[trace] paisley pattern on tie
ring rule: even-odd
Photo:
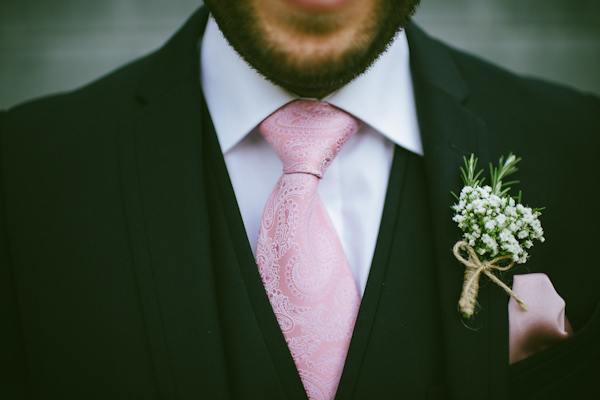
[[[336,233],[317,192],[319,180],[347,140],[356,133],[361,123],[357,119],[326,103],[313,101],[299,100],[285,105],[260,124],[259,131],[276,152],[283,165],[283,173],[270,196],[263,212],[256,255],[256,260],[265,289],[298,371],[309,399],[329,400],[334,398],[342,372],[360,304],[360,298],[351,271]]]

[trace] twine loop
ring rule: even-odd
[[[513,267],[514,263],[511,256],[501,256],[489,261],[480,261],[474,249],[466,241],[459,241],[454,245],[453,252],[458,261],[466,266],[462,291],[459,303],[460,310],[466,318],[470,318],[474,313],[475,306],[479,288],[479,278],[482,273],[489,277],[493,281],[505,290],[507,294],[514,298],[521,308],[526,312],[527,306],[507,285],[494,275],[493,270],[506,271]],[[460,253],[461,249],[465,249],[469,256],[468,258],[464,258]],[[511,260],[510,264],[503,268],[500,263],[507,260]]]

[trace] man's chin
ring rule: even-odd
[[[355,23],[351,23],[339,13],[317,12],[300,12],[291,14],[284,24],[272,16],[279,13],[254,6],[266,4],[258,0],[208,0],[208,4],[223,34],[245,61],[271,82],[291,92],[304,97],[321,98],[339,89],[361,74],[384,52],[396,33],[409,20],[419,0],[373,0],[347,3],[367,5],[365,13],[357,18]],[[327,0],[297,0],[307,2],[304,8],[327,5]],[[341,0],[330,0],[332,5],[342,8],[346,3]],[[308,14],[321,17],[310,20],[306,18]]]
[[[292,93],[305,98],[321,99],[345,86],[348,83],[353,80],[354,77],[350,77],[346,79],[335,78],[331,80],[317,79],[310,77],[306,77],[299,79],[286,79],[286,77],[279,78],[270,76],[272,77],[267,77],[268,80]]]
[[[352,68],[352,62],[347,63],[344,56],[317,61],[313,59],[297,59],[292,62],[283,60],[285,56],[279,55],[269,57],[263,57],[260,61],[267,61],[262,65],[253,65],[255,69],[259,70],[269,81],[297,95],[308,98],[322,98],[346,85],[362,72],[363,68]],[[271,68],[266,64],[273,65],[278,65],[278,68]]]

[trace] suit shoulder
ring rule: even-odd
[[[16,129],[20,131],[36,130],[42,127],[46,130],[58,131],[65,128],[81,125],[92,125],[108,118],[114,118],[139,107],[139,103],[136,97],[136,88],[153,55],[151,54],[117,69],[96,80],[70,92],[60,93],[32,100],[18,105],[7,111],[5,117],[5,129]]]
[[[578,120],[580,122],[600,126],[600,100],[596,95],[580,91],[561,84],[534,77],[521,75],[501,67],[474,55],[446,46],[449,54],[467,85],[469,89],[469,105],[486,114],[501,111],[506,115],[527,115],[531,118],[542,117],[551,120],[553,116],[564,121]]]
[[[40,121],[39,126],[43,123],[50,127],[65,125],[76,127],[85,122],[94,123],[108,121],[136,110],[148,100],[148,95],[159,95],[183,79],[198,73],[197,44],[208,18],[208,11],[203,6],[192,15],[183,27],[160,48],[148,55],[130,63],[85,86],[71,92],[52,96],[28,102],[13,108],[7,113],[5,124],[11,125],[17,123],[27,127],[31,121]]]
[[[600,102],[597,96],[572,89],[560,84],[552,83],[536,78],[522,76],[431,37],[415,24],[411,23],[406,28],[410,51],[411,67],[422,79],[449,94],[459,99],[464,106],[483,119],[491,127],[514,128],[515,124],[545,126],[551,128],[564,128],[570,126],[593,128],[596,132],[600,130]]]
[[[147,67],[150,55],[118,69],[74,91],[54,95],[24,103],[2,113],[0,132],[0,146],[6,175],[11,172],[20,176],[18,165],[29,165],[33,169],[47,169],[51,166],[68,169],[68,166],[81,165],[81,159],[94,160],[100,164],[111,161],[116,151],[118,133],[131,122],[131,118],[142,105],[136,97],[136,88]]]

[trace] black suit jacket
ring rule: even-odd
[[[1,172],[0,269],[0,398],[50,399],[228,399],[300,399],[307,398],[260,281],[200,86],[197,44],[208,15],[202,8],[162,49],[79,90],[22,105],[0,115]],[[563,394],[579,399],[597,396],[600,359],[600,271],[597,260],[598,193],[597,158],[600,128],[599,99],[533,80],[523,79],[439,43],[411,25],[407,28],[416,101],[425,157],[417,157],[397,147],[374,260],[337,398],[484,399],[549,398]],[[548,241],[533,248],[531,260],[515,273],[546,272],[565,301],[576,336],[547,351],[508,368],[507,295],[492,283],[481,288],[477,331],[463,327],[456,309],[464,271],[450,251],[461,235],[452,220],[450,191],[460,191],[459,170],[463,155],[478,154],[482,166],[512,151],[523,158],[519,175],[526,203],[547,207],[542,219]]]

